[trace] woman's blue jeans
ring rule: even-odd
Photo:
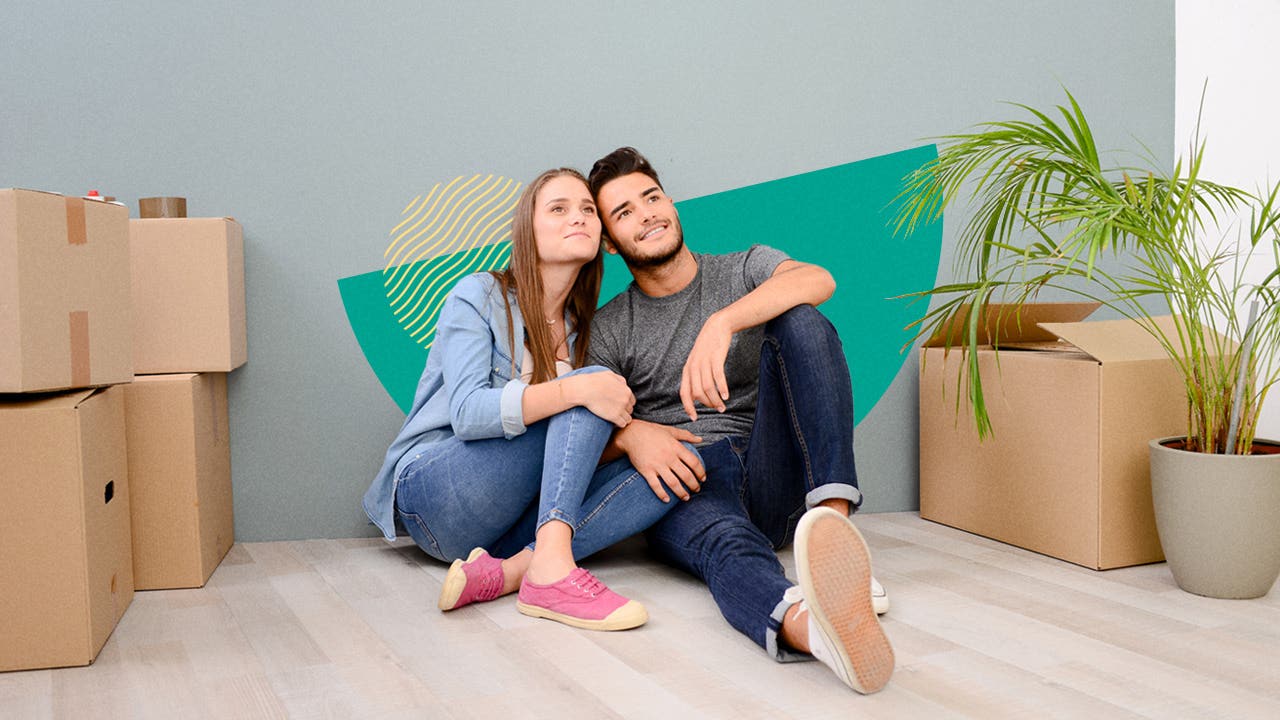
[[[395,504],[399,518],[414,541],[432,557],[447,561],[466,556],[473,547],[483,547],[496,557],[509,557],[532,544],[537,527],[552,519],[566,522],[574,531],[572,545],[575,559],[580,559],[650,527],[673,506],[658,499],[645,480],[625,458],[596,467],[614,426],[580,406],[528,426],[526,432],[516,437],[465,441],[454,437],[427,447],[403,469],[396,486]],[[579,369],[575,373],[600,371],[595,367]]]
[[[780,660],[801,659],[777,644],[777,634],[787,607],[782,595],[793,583],[787,579],[775,551],[791,542],[800,515],[825,499],[844,498],[855,509],[863,499],[857,485],[853,446],[854,415],[850,374],[840,340],[830,322],[813,307],[804,304],[766,323],[760,361],[759,396],[751,435],[730,437],[698,448],[708,476],[701,492],[679,505],[647,533],[650,546],[668,561],[705,580],[725,619]]]

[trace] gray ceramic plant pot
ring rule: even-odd
[[[1150,442],[1150,466],[1155,517],[1160,540],[1176,584],[1184,590],[1209,597],[1239,599],[1266,596],[1280,574],[1280,454],[1222,455],[1195,453],[1167,447],[1165,443],[1179,443],[1183,438],[1163,438]],[[1254,441],[1276,446],[1273,441]]]

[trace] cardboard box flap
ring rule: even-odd
[[[89,397],[102,390],[102,388],[93,388],[68,392],[38,393],[3,396],[17,401],[13,402],[5,402],[2,408],[15,410],[28,409],[73,409],[78,407]]]
[[[983,320],[978,329],[978,340],[981,345],[993,345],[991,329],[1000,324],[996,336],[999,344],[1012,343],[1055,342],[1059,337],[1040,327],[1045,323],[1072,323],[1085,319],[1101,305],[1097,302],[1064,303],[1030,303],[1022,305],[991,303],[984,309]],[[963,343],[966,319],[971,306],[966,304],[959,307],[949,320],[924,343],[924,347],[956,346]]]
[[[1041,323],[1041,327],[1055,336],[1073,345],[1103,363],[1126,361],[1160,360],[1168,358],[1168,354],[1160,343],[1138,324],[1131,319],[1069,323]],[[1166,335],[1177,338],[1172,316],[1163,316],[1156,319],[1157,324]]]
[[[165,374],[136,375],[133,383],[158,383],[171,382],[179,380],[188,380],[197,376],[197,373],[169,373]]]

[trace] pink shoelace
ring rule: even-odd
[[[581,568],[579,568],[571,574],[570,584],[582,591],[585,594],[595,597],[602,591],[607,590],[607,586],[590,572]]]

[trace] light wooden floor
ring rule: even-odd
[[[90,667],[0,674],[0,718],[695,718],[950,718],[1280,718],[1280,591],[1255,601],[1212,601],[1177,590],[1164,564],[1097,573],[921,520],[912,512],[857,516],[894,607],[883,622],[897,652],[898,669],[888,687],[876,696],[858,697],[817,663],[778,665],[724,623],[702,584],[648,560],[636,541],[586,564],[614,588],[648,604],[650,624],[627,633],[590,633],[519,615],[511,598],[445,615],[433,607],[444,569],[403,541],[394,547],[376,539],[237,544],[203,590],[140,592],[94,664]]]

